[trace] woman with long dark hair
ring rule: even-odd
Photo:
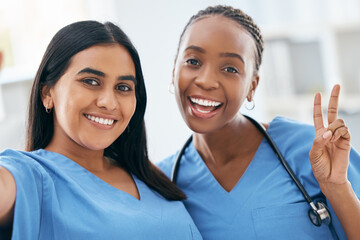
[[[146,91],[138,53],[125,33],[118,27],[111,23],[102,24],[95,21],[84,21],[71,24],[60,30],[51,41],[45,53],[35,78],[31,92],[28,116],[26,151],[5,150],[0,156],[0,225],[12,232],[12,239],[202,239],[180,200],[186,199],[184,193],[168,180],[148,159],[144,121],[144,116],[146,105]]]

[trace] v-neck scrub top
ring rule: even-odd
[[[63,155],[40,149],[33,152],[6,150],[0,154],[0,164],[11,172],[16,182],[16,198],[13,223],[12,238],[16,240],[52,239],[84,239],[89,240],[94,239],[180,239],[202,239],[197,229],[181,201],[168,201],[134,176],[133,177],[140,195],[140,200],[110,185]]]
[[[309,205],[276,156],[266,139],[263,139],[247,169],[234,188],[229,192],[223,189],[209,170],[192,143],[187,148],[181,160],[176,184],[185,192],[188,198],[184,203],[204,239],[283,239],[334,239],[329,226],[324,224],[319,227],[314,226],[308,216]],[[276,117],[269,125],[268,132],[282,153],[297,177],[313,200],[325,199],[313,174],[308,156],[314,137],[314,130],[313,126],[303,124],[281,117]],[[356,194],[360,197],[360,155],[351,149],[348,177]],[[333,228],[337,233],[340,239],[346,239],[344,232],[328,201],[327,203],[333,219]],[[159,163],[159,167],[170,177],[176,154]]]

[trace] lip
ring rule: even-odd
[[[115,116],[109,115],[100,114],[94,113],[84,113],[83,115],[86,120],[94,126],[100,129],[107,130],[112,129],[118,120]],[[87,118],[86,115],[88,115],[96,117],[105,119],[114,120],[113,124],[111,125],[102,124],[97,122],[93,121],[92,120]]]
[[[221,108],[223,104],[224,103],[220,101],[213,98],[205,97],[203,96],[194,95],[187,97],[187,103],[189,107],[189,113],[195,117],[202,119],[209,119],[213,117],[218,113]],[[218,102],[222,103],[221,104],[213,110],[209,112],[204,112],[200,111],[195,107],[190,99],[190,98],[194,98],[211,101]]]

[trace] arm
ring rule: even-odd
[[[12,175],[9,171],[2,167],[0,167],[0,221],[0,226],[5,226],[10,223],[13,217],[13,212],[16,195],[16,186],[15,181]]]
[[[346,183],[339,185],[330,184],[322,185],[321,188],[322,191],[325,195],[330,203],[344,230],[348,239],[358,239],[360,232],[359,226],[360,220],[360,204],[359,200],[354,192],[350,182],[346,182]]]
[[[360,202],[353,190],[351,184],[347,178],[347,172],[349,164],[349,156],[351,147],[350,142],[350,134],[343,120],[337,118],[338,106],[338,98],[341,86],[337,85],[333,89],[331,95],[328,110],[328,128],[324,127],[321,103],[321,94],[316,94],[314,102],[314,115],[315,137],[312,148],[310,151],[309,156],[314,175],[318,182],[322,191],[327,198],[333,208],[335,213],[339,220],[349,240],[356,239],[360,236],[360,229],[359,225],[360,219]]]

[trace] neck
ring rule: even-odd
[[[110,161],[104,157],[104,150],[91,150],[79,145],[73,141],[70,143],[58,143],[53,139],[48,145],[45,149],[46,150],[58,153],[63,155],[75,162],[89,171],[94,173],[97,172],[101,172],[107,170],[111,165]]]
[[[258,139],[260,134],[257,130],[245,117],[240,114],[238,114],[233,120],[222,128],[208,133],[202,134],[198,133],[194,133],[194,144],[197,150],[203,159],[206,163],[221,166],[226,164],[239,156],[245,156],[253,151],[252,145],[256,145],[252,143],[257,143],[256,139]]]

